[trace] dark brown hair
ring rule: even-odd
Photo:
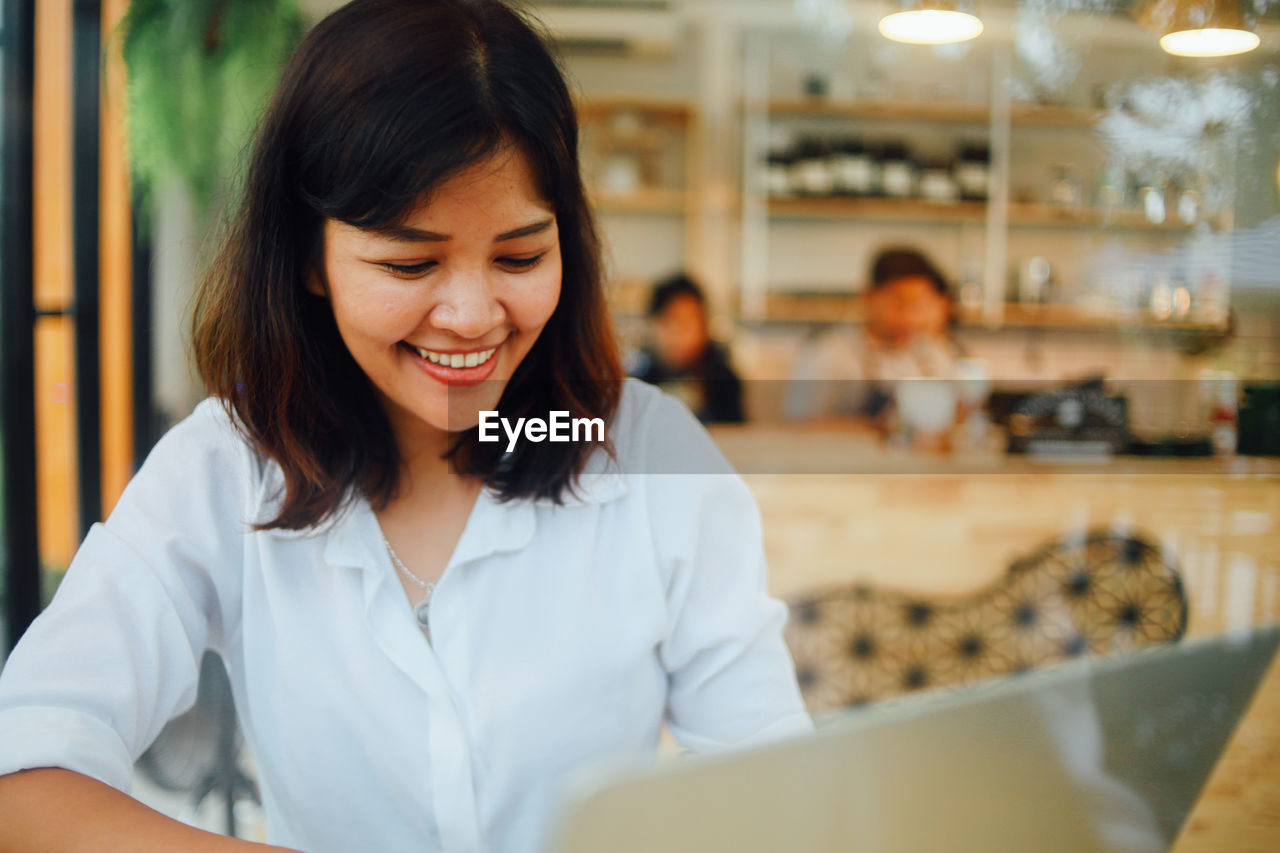
[[[933,289],[942,296],[950,299],[950,289],[946,279],[933,263],[920,252],[909,248],[893,248],[880,251],[873,261],[871,272],[871,290],[877,290],[899,279],[920,277],[928,280]]]
[[[356,0],[330,15],[307,34],[288,64],[254,145],[237,214],[198,294],[193,323],[194,352],[200,375],[256,449],[280,465],[285,489],[278,513],[258,528],[301,529],[319,524],[359,490],[379,507],[396,495],[402,462],[388,421],[369,380],[349,354],[338,332],[329,303],[305,290],[306,277],[321,264],[323,224],[330,218],[371,230],[397,225],[449,177],[513,144],[525,155],[557,217],[562,253],[562,295],[549,321],[505,388],[500,404],[504,417],[543,415],[555,409],[610,421],[617,406],[623,374],[602,291],[599,239],[580,176],[576,114],[562,72],[532,22],[500,0]],[[448,455],[459,472],[479,476],[504,498],[561,497],[582,470],[593,444],[524,442],[508,455],[501,443],[479,443],[476,428],[455,435]]]
[[[701,288],[687,273],[677,272],[658,282],[651,292],[647,315],[652,318],[661,314],[671,302],[680,296],[688,296],[693,298],[706,310],[706,298]]]

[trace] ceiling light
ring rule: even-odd
[[[1254,21],[1246,13],[1240,0],[1158,0],[1144,17],[1161,33],[1160,45],[1168,53],[1179,56],[1198,57],[1230,56],[1247,52],[1259,46],[1260,40],[1254,29]]]
[[[979,18],[967,10],[970,4],[945,0],[906,0],[901,11],[887,15],[881,19],[878,26],[881,34],[890,40],[914,44],[942,44],[960,42],[975,38],[983,32],[983,24]]]
[[[1201,57],[1224,56],[1239,54],[1255,49],[1260,43],[1259,36],[1248,30],[1229,28],[1201,28],[1168,33],[1160,39],[1160,45],[1168,53],[1180,56]]]

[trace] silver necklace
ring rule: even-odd
[[[429,604],[436,585],[434,582],[429,583],[416,576],[404,563],[399,557],[386,538],[384,533],[382,537],[389,554],[396,568],[425,591],[425,598],[415,607],[414,612],[417,621],[424,628],[429,627]]]

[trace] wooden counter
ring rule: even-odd
[[[1012,561],[1063,535],[1099,526],[1137,532],[1158,543],[1182,569],[1190,601],[1190,634],[1205,634],[1280,619],[1280,462],[1269,459],[1170,459],[1119,457],[1109,463],[1053,464],[1000,454],[947,456],[886,451],[876,436],[796,427],[714,427],[714,438],[754,492],[761,510],[773,592],[787,597],[817,586],[860,581],[935,594],[965,595],[998,580]]]

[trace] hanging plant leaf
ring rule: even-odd
[[[188,189],[202,217],[214,199],[233,189],[254,130],[276,84],[282,66],[304,31],[296,0],[133,0],[118,30],[126,70],[127,106],[126,126],[131,176],[140,211],[147,213],[156,190],[176,180]]]

